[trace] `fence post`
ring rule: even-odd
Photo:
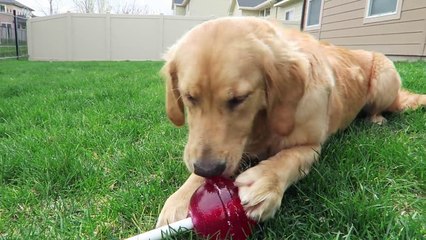
[[[111,49],[111,16],[110,12],[108,12],[106,13],[105,24],[105,29],[106,47],[106,59],[110,61],[111,61],[112,50]]]
[[[162,59],[164,51],[164,42],[165,34],[164,30],[165,26],[164,27],[165,22],[164,15],[162,12],[160,15],[160,55],[160,59]]]
[[[32,19],[28,19],[27,22],[27,40],[27,44],[28,50],[27,55],[28,53],[28,58],[30,61],[33,55],[33,42],[34,42],[32,38]]]
[[[66,41],[67,47],[67,61],[74,61],[73,50],[73,44],[74,38],[72,30],[72,13],[68,12],[66,15],[66,25],[67,43]]]
[[[16,10],[13,10],[14,22],[14,26],[15,42],[16,53],[16,57],[19,61],[19,50],[18,37],[17,28],[18,24],[17,23],[17,19]]]

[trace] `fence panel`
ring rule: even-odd
[[[111,58],[115,60],[133,60],[144,59],[155,60],[159,59],[162,50],[160,45],[163,37],[161,33],[162,23],[159,16],[136,18],[125,16],[116,16],[111,18]]]
[[[83,14],[67,13],[54,16],[33,18],[28,23],[29,60],[87,61],[92,60],[160,60],[163,54],[171,44],[173,44],[177,39],[194,26],[212,18],[200,17],[190,17],[155,15],[151,16],[131,15],[96,14]]]
[[[163,26],[163,44],[162,48],[163,52],[169,47],[186,32],[188,31],[195,26],[201,23],[199,18],[183,17],[182,15],[181,17],[177,16],[166,16],[164,17]],[[201,21],[209,20],[205,18]]]

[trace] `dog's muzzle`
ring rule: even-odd
[[[194,172],[195,174],[203,177],[208,178],[216,176],[220,176],[224,171],[226,167],[226,163],[222,163],[218,161],[211,162],[209,161],[204,161],[200,160],[202,161],[196,161],[193,166],[194,166]]]

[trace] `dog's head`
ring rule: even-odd
[[[162,70],[166,78],[166,106],[168,117],[176,126],[184,125],[186,112],[189,129],[189,135],[184,154],[184,160],[189,170],[203,177],[208,177],[221,175],[228,177],[233,175],[238,167],[248,140],[255,126],[254,122],[258,114],[265,111],[268,119],[265,123],[271,133],[283,135],[290,133],[293,128],[295,111],[299,100],[303,94],[304,69],[297,56],[293,55],[294,47],[282,41],[270,23],[264,20],[246,19],[227,19],[212,20],[192,30],[173,46],[166,56],[166,63]]]

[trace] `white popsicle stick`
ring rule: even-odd
[[[174,234],[183,229],[188,230],[192,229],[193,227],[192,219],[191,218],[187,218],[182,220],[181,220],[167,225],[162,227],[157,228],[141,234],[129,238],[126,240],[160,240],[163,238],[162,237],[174,235]]]

